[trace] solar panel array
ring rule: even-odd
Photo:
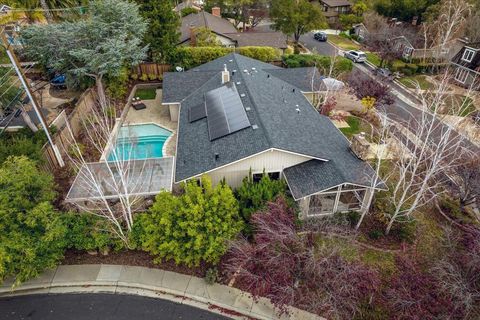
[[[210,139],[211,141],[248,127],[251,125],[240,97],[234,83],[231,82],[223,86],[205,93],[205,106]]]

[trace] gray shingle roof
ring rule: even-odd
[[[311,160],[285,169],[284,175],[294,199],[298,200],[302,198],[337,186],[341,184],[348,183],[367,187],[371,185],[371,179],[373,176],[373,171],[369,165],[363,161],[357,158],[353,154],[353,157],[343,158],[343,161],[334,160],[328,161]],[[376,189],[386,189],[385,185],[381,182],[376,185]]]
[[[180,44],[190,39],[190,28],[193,27],[195,28],[204,27],[210,30],[215,33],[224,35],[230,33],[236,33],[237,31],[235,27],[229,21],[224,19],[220,17],[215,16],[209,13],[204,11],[199,11],[201,12],[191,14],[186,16],[181,19],[180,36]]]
[[[303,67],[301,68],[277,69],[265,70],[265,71],[282,80],[288,83],[297,87],[303,92],[310,92],[327,90],[323,82],[323,78],[315,67]]]
[[[193,79],[205,72],[213,71],[218,72],[209,81],[198,81],[198,89],[183,100],[180,109],[175,180],[177,182],[181,181],[266,150],[274,148],[305,155],[315,159],[333,160],[328,163],[337,170],[340,181],[353,182],[354,178],[351,172],[357,172],[359,167],[365,164],[351,153],[348,141],[327,117],[320,115],[302,94],[299,88],[273,75],[272,70],[282,70],[281,68],[236,54],[230,54],[188,71],[176,78],[179,73],[171,75],[170,88],[180,88],[186,74],[190,74]],[[250,127],[213,141],[209,140],[207,120],[203,119],[189,124],[188,109],[204,103],[204,93],[222,86],[220,72],[225,66],[232,72],[231,81],[235,81],[239,94],[245,94],[242,100],[247,112],[250,123],[258,126],[257,130]],[[214,158],[218,153],[218,159]]]
[[[237,42],[237,47],[254,46],[265,46],[277,48],[281,49],[285,49],[288,47],[286,35],[280,32],[273,32],[239,32],[226,34],[228,37]]]
[[[180,102],[198,88],[200,84],[204,83],[220,72],[221,71],[207,71],[205,72],[196,72],[194,77],[190,72],[167,72],[163,74],[163,93],[162,102],[167,103]]]

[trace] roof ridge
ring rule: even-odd
[[[212,75],[212,77],[210,79],[206,81],[200,86],[193,91],[180,101],[181,102],[185,101],[188,98],[194,94],[208,84],[213,79],[219,74],[221,74],[221,71],[219,71]],[[192,71],[195,72],[202,72],[204,73],[211,72],[213,73],[215,71]]]

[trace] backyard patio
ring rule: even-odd
[[[168,106],[161,105],[162,97],[162,89],[160,88],[155,89],[151,88],[147,88],[143,89],[138,89],[134,95],[134,97],[140,97],[141,101],[145,104],[146,109],[136,110],[132,107],[130,107],[124,122],[123,125],[130,125],[152,123],[156,124],[173,132],[172,136],[166,142],[166,154],[163,156],[175,156],[176,152],[176,147],[177,123],[172,121],[171,120]]]

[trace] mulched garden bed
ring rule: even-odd
[[[176,265],[173,260],[165,261],[160,264],[155,264],[152,257],[147,253],[143,251],[133,250],[127,250],[116,252],[112,252],[105,256],[101,254],[92,255],[84,251],[72,250],[67,250],[65,253],[64,260],[60,263],[63,265],[100,264],[126,265],[131,266],[136,266],[160,269],[199,277],[204,277],[208,269],[213,266],[201,262],[200,266],[190,268],[183,265]]]

